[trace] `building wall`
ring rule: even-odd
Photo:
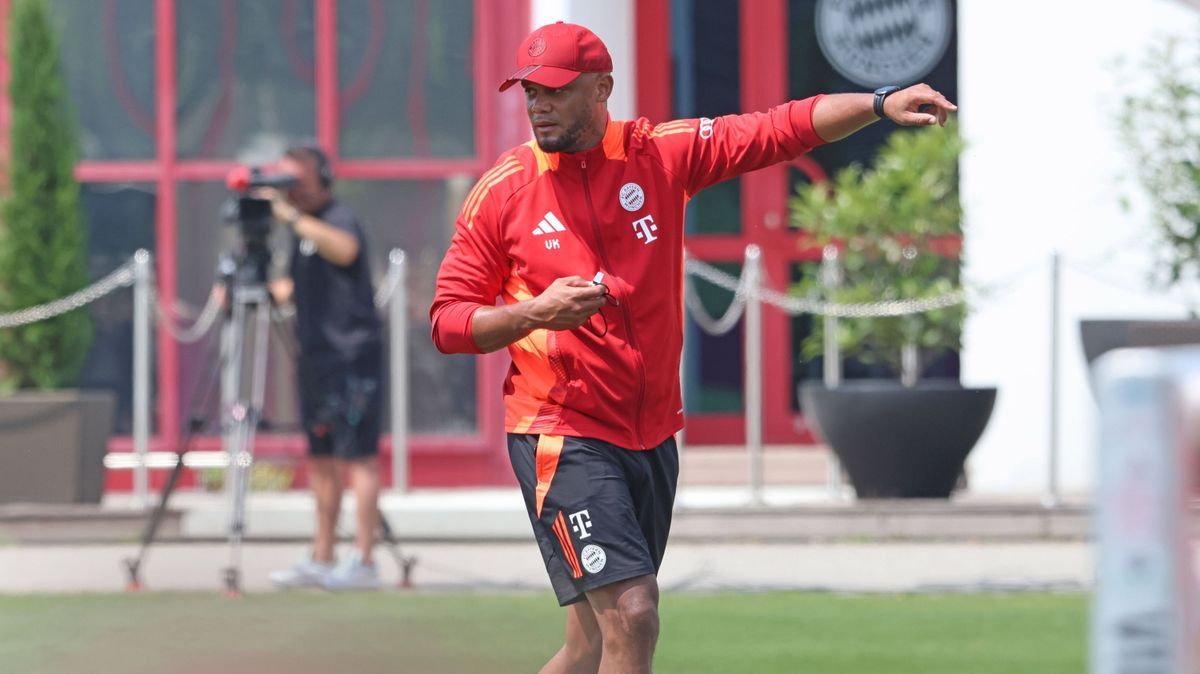
[[[1185,312],[1177,296],[1149,290],[1145,281],[1154,257],[1148,218],[1130,178],[1132,173],[1120,146],[1115,119],[1121,92],[1140,84],[1117,64],[1122,59],[1136,65],[1150,43],[1172,33],[1195,40],[1198,14],[1181,3],[1155,0],[1133,3],[1121,0],[1016,0],[1001,3],[972,0],[960,2],[960,118],[968,147],[962,159],[962,192],[965,211],[965,274],[968,284],[996,287],[993,296],[974,304],[964,334],[963,379],[970,384],[1000,387],[993,420],[968,464],[971,488],[983,492],[1034,493],[1046,488],[1050,439],[1050,256],[1060,250],[1066,263],[1061,276],[1059,432],[1061,484],[1069,492],[1087,491],[1093,484],[1096,408],[1088,384],[1077,325],[1080,318],[1125,317],[1181,318]],[[1133,211],[1123,212],[1118,202],[1123,193],[1133,197]]]
[[[634,97],[636,78],[634,39],[634,13],[633,0],[607,0],[600,2],[593,0],[532,0],[531,5],[531,25],[535,27],[561,20],[586,26],[604,42],[613,58],[615,86],[608,106],[613,119],[630,119],[634,117]]]

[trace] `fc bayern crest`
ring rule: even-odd
[[[621,187],[619,193],[619,202],[624,209],[630,212],[635,212],[641,209],[645,201],[645,197],[644,190],[636,183],[630,182]]]
[[[842,75],[861,86],[872,88],[890,84],[903,85],[917,82],[931,71],[942,58],[949,43],[953,27],[953,11],[949,0],[818,0],[816,8],[816,32],[821,49],[832,66]]]
[[[592,574],[596,574],[603,570],[606,564],[607,558],[605,551],[599,545],[589,544],[582,549],[580,556],[585,570]]]

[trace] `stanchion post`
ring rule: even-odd
[[[143,509],[150,506],[148,471],[147,461],[149,448],[150,416],[151,356],[151,327],[153,312],[153,297],[154,277],[151,252],[140,248],[134,255],[133,362],[133,430],[133,441],[137,462],[134,478],[135,503]]]
[[[408,331],[407,260],[403,250],[393,248],[389,255],[390,275],[393,285],[388,307],[390,349],[390,400],[392,451],[392,489],[402,493],[408,490],[408,441],[409,419]]]
[[[841,367],[840,347],[838,339],[839,329],[839,320],[837,316],[824,315],[823,383],[828,388],[835,388],[840,385],[842,372]],[[828,291],[841,286],[842,275],[839,263],[839,250],[834,244],[828,244],[823,250],[822,256],[821,281]],[[827,485],[831,499],[840,499],[843,488],[842,468],[831,448],[828,453],[827,470]],[[831,294],[827,292],[825,296],[830,298]]]
[[[762,307],[759,292],[761,285],[761,249],[754,243],[745,249],[745,259],[742,273],[745,281],[744,286],[746,293],[744,354],[745,378],[744,404],[745,408],[745,433],[749,464],[750,491],[752,503],[761,504],[763,499],[762,385]]]
[[[1050,374],[1049,429],[1047,467],[1047,480],[1046,493],[1043,498],[1043,505],[1048,508],[1056,507],[1060,502],[1060,495],[1058,473],[1058,464],[1059,446],[1058,442],[1059,412],[1059,359],[1061,276],[1061,257],[1059,252],[1055,251],[1051,258],[1050,354]]]

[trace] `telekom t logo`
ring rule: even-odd
[[[572,524],[572,528],[580,540],[590,537],[589,531],[593,525],[587,509],[573,513],[568,516]]]
[[[652,214],[633,222],[632,225],[636,233],[636,237],[644,242],[645,245],[657,240],[657,236],[653,233],[657,231],[657,225],[654,223]]]

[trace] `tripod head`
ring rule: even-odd
[[[271,255],[268,238],[274,221],[272,207],[269,200],[251,196],[253,188],[266,187],[285,189],[295,184],[296,177],[288,173],[267,173],[257,166],[237,168],[226,177],[226,184],[234,193],[225,204],[223,210],[224,220],[238,229],[239,242],[231,252],[223,253],[218,263],[218,274],[226,283],[227,287],[266,285]]]

